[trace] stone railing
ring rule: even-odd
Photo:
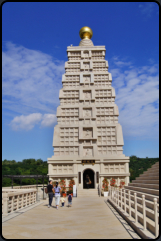
[[[36,194],[37,190],[32,188],[33,189],[28,190],[24,189],[16,190],[15,192],[15,189],[2,189],[2,215],[8,215],[8,214],[19,210],[25,207],[27,207],[35,203],[36,203]]]
[[[13,186],[13,189],[25,189],[36,188],[38,185],[38,187],[42,187],[43,185],[43,184],[37,184],[39,185],[33,184],[35,185],[27,185],[17,186]],[[1,187],[4,189],[11,189],[11,187]],[[43,186],[47,186],[47,184],[44,184],[45,185]]]
[[[37,184],[39,185],[33,184],[35,185],[27,185],[17,186],[13,186],[13,189],[10,187],[2,187],[4,191],[5,190],[9,190],[7,189],[14,190],[17,189],[15,190],[29,189],[36,188],[37,190],[37,200],[40,199],[46,199],[47,197],[46,193],[45,192],[44,190],[43,192],[43,186],[44,188],[47,187],[47,184]]]
[[[157,238],[159,234],[159,226],[158,222],[159,218],[159,205],[157,202],[157,198],[153,198],[153,201],[151,201],[145,200],[145,196],[143,193],[141,202],[139,201],[141,198],[137,196],[137,192],[134,193],[134,195],[130,194],[130,190],[129,189],[126,193],[124,188],[119,190],[119,189],[112,187],[110,187],[110,195],[109,200],[113,203],[114,203],[117,208],[122,212],[124,217],[128,218],[132,223],[141,225],[142,228],[140,230],[142,229],[144,234],[144,231],[148,230],[149,231]],[[146,213],[150,210],[147,208],[148,204],[151,205],[150,214],[151,212],[152,219],[148,218]]]

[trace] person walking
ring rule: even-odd
[[[62,207],[64,207],[65,201],[65,197],[61,197],[60,202],[61,200]]]
[[[68,207],[71,207],[72,205],[72,195],[70,193],[68,196]]]
[[[50,208],[52,203],[53,197],[53,191],[52,180],[49,180],[49,183],[47,187],[48,195],[49,199],[49,203],[48,208]]]
[[[58,182],[56,182],[56,186],[52,189],[54,189],[55,197],[56,208],[58,209],[59,204],[60,200],[60,193],[61,187],[58,186]]]

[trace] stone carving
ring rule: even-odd
[[[90,134],[89,130],[86,130],[86,137],[91,137],[91,132]]]
[[[91,117],[91,111],[87,109],[85,110],[84,111],[84,116],[87,117]]]
[[[88,83],[90,83],[90,76],[84,76],[83,79],[85,84]]]
[[[91,92],[84,92],[84,98],[86,99],[90,99],[91,97]]]
[[[92,149],[88,148],[86,149],[85,150],[85,156],[91,156],[92,154]]]
[[[84,138],[91,138],[92,136],[92,130],[90,129],[85,129],[84,131],[83,129]]]

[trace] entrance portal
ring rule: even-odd
[[[86,175],[88,175],[91,181],[91,185],[90,183],[89,188],[95,188],[95,177],[94,179],[95,174],[93,170],[89,169],[86,169],[83,174],[83,188],[87,188],[85,180],[86,180]]]

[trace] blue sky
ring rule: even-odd
[[[6,2],[2,7],[2,98],[2,160],[5,159],[20,161],[26,158],[40,158],[45,160],[53,155],[53,149],[52,144],[54,127],[56,123],[56,110],[59,103],[59,91],[62,87],[62,75],[65,71],[64,66],[67,59],[67,46],[78,46],[80,41],[79,32],[80,28],[84,26],[88,26],[92,28],[93,32],[92,40],[95,46],[100,45],[106,45],[106,54],[105,58],[109,64],[109,70],[112,74],[112,85],[115,89],[116,93],[116,103],[119,109],[119,122],[122,126],[123,130],[124,142],[123,153],[127,156],[135,155],[139,157],[159,157],[159,115],[158,110],[159,98],[159,6],[154,2],[144,2],[114,3],[110,2],[90,3],[86,2],[80,3],[28,2]]]

